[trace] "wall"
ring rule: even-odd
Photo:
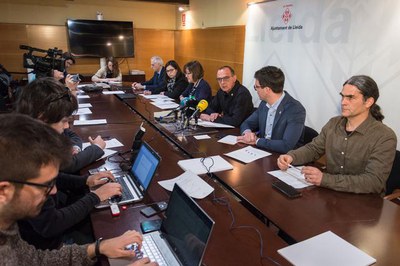
[[[214,27],[232,26],[245,25],[247,20],[247,3],[253,1],[247,0],[190,0],[190,10],[183,13],[186,15],[186,25],[182,27],[182,13],[177,12],[177,29],[192,29]]]
[[[202,65],[205,71],[205,75],[204,77],[209,83],[213,90],[213,94],[215,94],[218,88],[218,84],[216,81],[216,72],[218,68],[224,65],[229,65],[235,69],[237,76],[240,81],[242,80],[244,47],[245,27],[243,26],[237,26],[233,27],[224,27],[178,31],[175,32],[175,58],[181,67],[190,60],[198,60]]]
[[[165,4],[110,0],[106,1],[102,0],[76,0],[72,1],[52,0],[53,1],[33,0],[29,1],[13,0],[15,1],[0,2],[0,11],[1,9],[0,23],[44,24],[47,25],[65,25],[66,18],[85,19],[96,19],[96,12],[99,11],[103,13],[104,20],[133,21],[136,28],[170,29],[174,31],[176,23],[176,6]]]

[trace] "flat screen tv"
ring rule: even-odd
[[[67,19],[67,25],[69,46],[70,52],[79,57],[134,57],[134,47],[133,24],[132,22],[118,21],[92,20],[77,20]]]

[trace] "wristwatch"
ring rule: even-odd
[[[101,255],[100,252],[100,243],[103,239],[103,237],[101,237],[97,239],[95,243],[95,256],[98,257]]]

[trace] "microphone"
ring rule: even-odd
[[[195,117],[200,113],[204,111],[208,106],[208,102],[204,99],[200,101],[197,105],[195,112],[191,115],[190,119],[194,118]]]

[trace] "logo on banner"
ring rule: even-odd
[[[285,24],[289,24],[288,23],[290,20],[292,16],[292,14],[290,8],[290,7],[294,5],[286,5],[282,7],[286,8],[285,9],[282,15],[282,19]]]

